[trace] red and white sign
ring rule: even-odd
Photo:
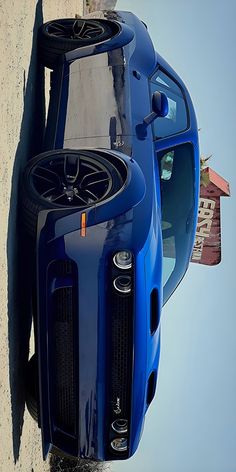
[[[207,265],[217,265],[221,260],[221,232],[220,209],[220,196],[230,196],[230,191],[228,182],[226,181],[210,168],[206,168],[203,172],[207,173],[209,183],[207,186],[201,185],[200,194],[198,216],[198,220],[195,241],[191,262]]]

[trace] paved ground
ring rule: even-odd
[[[17,271],[21,254],[17,244],[18,225],[17,216],[18,177],[21,169],[28,156],[35,154],[40,146],[45,113],[45,108],[42,100],[44,88],[43,71],[38,68],[36,57],[36,32],[41,23],[51,18],[72,16],[82,13],[83,0],[0,0],[0,42],[1,46],[0,61],[0,128],[1,132],[0,149],[0,313],[0,472],[42,472],[50,470],[49,464],[42,461],[41,452],[40,432],[24,407],[24,385],[23,380],[28,352],[28,344],[30,333],[29,307],[21,305],[22,297],[20,292]],[[24,266],[21,266],[20,278],[24,279]]]

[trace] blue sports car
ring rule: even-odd
[[[33,295],[35,338],[35,354],[29,362],[28,409],[41,428],[44,459],[50,451],[70,456],[110,461],[126,459],[133,455],[140,441],[146,412],[155,395],[160,349],[160,327],[161,309],[183,278],[191,258],[197,219],[199,184],[199,155],[197,122],[189,94],[181,79],[155,50],[145,24],[132,13],[116,11],[100,11],[79,19],[65,19],[50,21],[40,28],[38,38],[39,59],[43,65],[51,69],[51,89],[43,153],[29,160],[22,177],[23,191],[22,203],[24,224],[36,249],[35,284]]]

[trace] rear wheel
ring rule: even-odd
[[[119,161],[115,165],[112,160],[105,159],[102,155],[90,151],[57,150],[42,154],[30,160],[24,172],[23,179],[22,205],[24,225],[29,234],[33,237],[36,233],[38,214],[40,210],[61,208],[68,209],[84,209],[106,200],[118,192],[123,185],[126,175],[124,164]]]
[[[39,56],[41,63],[47,67],[52,69],[55,67],[58,57],[67,52],[81,47],[91,45],[102,42],[112,37],[115,33],[116,25],[106,20],[84,19],[77,19],[60,19],[47,22],[40,27],[38,35],[38,42]]]

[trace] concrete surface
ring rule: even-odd
[[[25,408],[24,375],[27,362],[31,323],[29,308],[25,302],[18,280],[24,280],[24,264],[22,260],[21,247],[18,247],[17,238],[20,223],[17,219],[17,197],[19,188],[19,173],[27,158],[37,153],[40,147],[45,117],[44,92],[44,72],[37,64],[36,55],[36,41],[37,29],[43,22],[52,18],[67,17],[82,14],[83,0],[0,0],[0,42],[1,46],[0,63],[0,82],[1,86],[0,109],[0,196],[0,348],[0,472],[42,472],[52,470],[52,466],[42,461],[40,431]]]

